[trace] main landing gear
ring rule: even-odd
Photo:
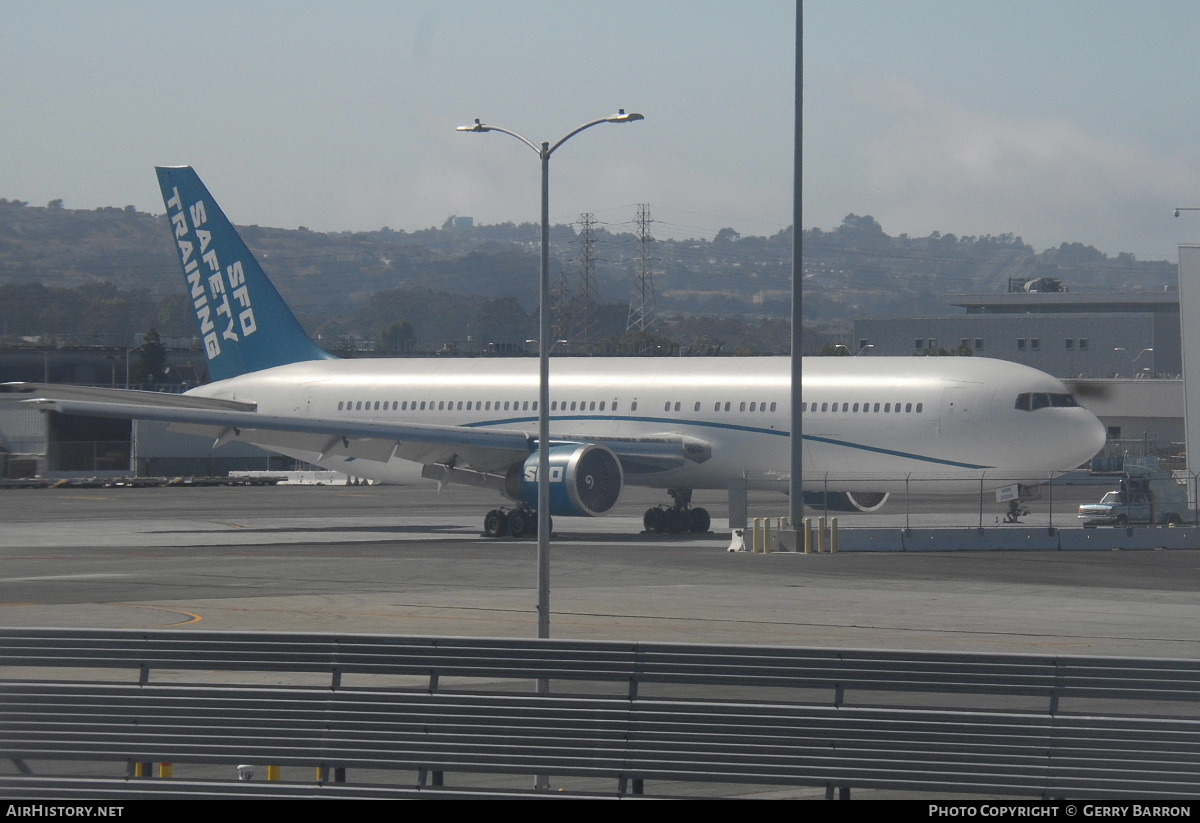
[[[668,489],[668,493],[672,498],[674,505],[667,507],[661,505],[647,510],[643,519],[645,532],[674,534],[691,533],[708,533],[711,522],[711,517],[705,508],[691,508],[690,504],[692,493],[692,489]]]
[[[524,504],[514,509],[508,510],[503,508],[490,511],[486,516],[484,522],[484,534],[491,538],[508,537],[519,538],[536,535],[538,526],[537,512],[530,507]]]

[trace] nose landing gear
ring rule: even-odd
[[[667,533],[671,534],[694,533],[708,533],[711,522],[711,518],[707,510],[699,507],[693,509],[690,505],[692,489],[668,489],[668,494],[672,497],[674,505],[667,507],[662,505],[648,509],[645,513],[643,520],[644,530],[650,533]]]
[[[1029,515],[1029,510],[1021,506],[1019,501],[1015,499],[1009,502],[1008,510],[1003,517],[1003,522],[1007,524],[1020,523],[1020,517]]]

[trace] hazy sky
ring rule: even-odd
[[[586,121],[626,108],[646,115],[643,123],[599,126],[573,139],[551,158],[552,220],[567,223],[586,211],[616,228],[632,224],[638,203],[649,203],[657,236],[710,236],[725,225],[747,234],[773,234],[791,223],[795,4],[789,0],[491,0],[280,2],[0,0],[0,196],[40,204],[61,197],[69,208],[127,205],[162,213],[152,165],[192,164],[235,222],[322,230],[415,229],[439,225],[452,213],[489,223],[538,219],[538,161],[534,152],[505,135],[455,132],[476,117],[551,143]],[[1200,206],[1200,3],[1185,0],[809,0],[805,4],[805,227],[834,228],[848,212],[874,215],[889,233],[1019,234],[1039,250],[1070,240],[1158,259],[1175,259],[1177,242],[1200,240],[1200,211],[1172,218],[1174,206]]]

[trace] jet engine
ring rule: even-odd
[[[888,498],[888,493],[872,492],[805,492],[803,496],[805,504],[815,509],[827,509],[831,511],[859,512],[868,513],[878,511],[886,502]]]
[[[596,516],[608,511],[617,503],[623,484],[623,474],[619,460],[608,447],[592,444],[562,444],[551,446],[549,455],[550,473],[550,514],[561,516]],[[535,509],[537,504],[537,482],[539,455],[535,450],[522,464],[517,464],[509,471],[505,481],[505,493],[511,499],[524,502]]]

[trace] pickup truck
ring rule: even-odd
[[[1111,525],[1121,527],[1131,525],[1164,525],[1181,524],[1190,520],[1192,516],[1188,503],[1186,490],[1169,471],[1159,470],[1156,463],[1148,465],[1135,465],[1128,459],[1125,473],[1119,484],[1119,489],[1107,492],[1099,502],[1079,506],[1078,515],[1084,527]]]

